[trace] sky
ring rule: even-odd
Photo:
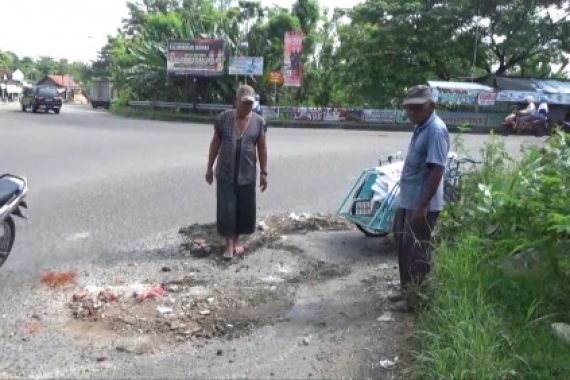
[[[21,58],[25,56],[35,57],[44,56],[87,62],[95,60],[98,52],[105,44],[107,40],[107,35],[114,35],[128,13],[125,0],[0,0],[3,6],[2,13],[9,12],[10,18],[5,14],[1,17],[0,50],[14,52]],[[329,8],[340,7],[351,7],[363,0],[320,0],[321,5],[326,4]],[[289,8],[294,0],[261,0],[264,7],[274,4]]]

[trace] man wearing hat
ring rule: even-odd
[[[265,135],[265,122],[263,118],[252,111],[255,98],[255,92],[253,88],[247,85],[241,85],[236,92],[236,105],[235,109],[222,112],[215,121],[214,134],[210,145],[206,176],[207,184],[212,184],[214,180],[214,173],[213,166],[216,161],[216,169],[215,174],[217,185],[217,229],[219,234],[225,238],[226,244],[224,259],[230,259],[235,255],[242,255],[245,251],[239,239],[241,234],[251,234],[255,231],[256,207],[256,201],[257,157],[259,157],[260,179],[260,191],[265,191],[267,184],[267,149]]]
[[[394,225],[394,231],[398,249],[401,292],[393,293],[390,298],[393,301],[403,301],[404,296],[411,296],[408,300],[412,299],[414,293],[409,291],[420,285],[430,270],[430,254],[428,250],[432,232],[443,205],[443,176],[447,161],[447,157],[450,146],[448,132],[445,124],[436,114],[431,90],[428,86],[418,85],[409,89],[403,103],[408,117],[414,125],[413,135],[409,145],[400,181],[400,202]],[[416,305],[407,305],[412,307]]]

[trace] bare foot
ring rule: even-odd
[[[234,254],[234,248],[233,239],[229,238],[231,239],[226,239],[226,247],[224,251],[224,253],[222,257],[223,259],[228,260],[232,259]]]
[[[236,255],[243,255],[245,251],[245,249],[241,244],[237,243],[236,243],[234,247],[234,251]]]
[[[233,257],[233,252],[229,252],[226,250],[225,250],[223,255],[222,256],[223,259],[228,260],[232,259]]]

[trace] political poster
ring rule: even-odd
[[[289,87],[300,87],[302,82],[302,70],[303,32],[285,32],[284,49],[284,86]]]

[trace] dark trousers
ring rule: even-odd
[[[227,182],[217,181],[217,230],[220,235],[227,238],[243,234],[251,234],[255,231],[256,209],[256,194],[255,183],[244,185],[237,185]]]
[[[421,284],[430,270],[431,266],[430,244],[432,233],[440,212],[427,212],[427,220],[417,221],[412,221],[413,210],[399,208],[394,221],[394,234],[396,242],[398,254],[401,286],[403,290],[407,290],[408,286],[414,283],[418,285]]]

